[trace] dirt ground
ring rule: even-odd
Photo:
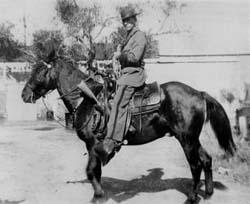
[[[85,170],[87,159],[85,144],[79,140],[74,132],[65,129],[56,123],[50,122],[32,122],[7,122],[0,124],[0,204],[83,204],[92,202],[93,191],[92,187],[86,179]],[[103,178],[102,182],[107,196],[99,202],[109,204],[116,203],[137,204],[158,203],[180,204],[185,203],[191,184],[191,174],[183,152],[180,146],[174,138],[166,137],[145,145],[139,146],[131,146],[123,147],[109,165],[103,168]],[[202,186],[199,195],[199,204],[245,204],[250,203],[250,198],[249,187],[235,183],[226,175],[221,175],[214,172],[214,181],[215,191],[213,196],[208,200],[204,200],[204,186]]]

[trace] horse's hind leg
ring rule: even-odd
[[[101,175],[102,171],[101,166],[101,162],[99,158],[95,156],[94,152],[93,151],[89,151],[89,158],[86,170],[87,176],[92,185],[94,189],[94,197],[100,197],[104,196],[104,192],[102,188],[100,183],[101,181]]]
[[[178,139],[182,146],[187,159],[189,163],[193,179],[193,188],[188,198],[189,201],[193,203],[194,202],[197,200],[197,195],[199,188],[200,179],[202,168],[203,166],[199,156],[200,143],[199,143],[198,139],[194,142],[188,141],[186,141],[191,139],[191,137],[190,135],[186,135],[186,136],[179,138]]]
[[[205,187],[207,196],[211,196],[213,193],[213,183],[212,166],[212,159],[211,157],[202,146],[200,146],[199,151],[200,159],[203,165],[203,167],[205,175]]]

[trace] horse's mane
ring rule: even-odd
[[[85,79],[90,76],[88,76],[88,75],[78,69],[78,65],[77,62],[67,57],[61,56],[56,59],[58,60],[62,63],[66,65],[68,69],[69,68],[72,71],[78,72],[77,73],[81,78]]]
[[[87,78],[89,76],[78,69],[78,65],[76,61],[73,59],[65,55],[58,54],[55,49],[52,49],[51,51],[46,58],[41,60],[42,61],[48,64],[52,65],[52,64],[56,65],[57,63],[61,63],[65,66],[71,71],[76,71],[78,75],[83,78]],[[37,66],[38,68],[40,65],[40,63],[38,63]]]
[[[60,59],[65,62],[71,65],[75,68],[77,66],[77,62],[71,58],[68,57],[64,55],[60,55],[59,57],[58,55],[58,59]]]

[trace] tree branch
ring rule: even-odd
[[[106,25],[109,21],[113,19],[117,19],[117,17],[110,17],[106,19],[105,20],[102,24],[102,26],[99,31],[93,39],[94,41],[98,38],[96,37],[99,37],[102,32],[106,26]]]
[[[158,36],[168,34],[177,34],[187,32],[185,33],[190,33],[190,30],[186,29],[182,30],[178,29],[174,30],[170,30],[162,32],[151,33],[152,36]]]

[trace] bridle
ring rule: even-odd
[[[32,91],[31,102],[34,103],[35,103],[35,95],[38,95],[43,98],[42,99],[43,103],[47,110],[49,110],[49,109],[44,99],[45,98],[47,94],[51,93],[54,90],[51,90],[42,95],[39,93],[37,93],[33,86],[31,84],[27,83],[27,87],[29,87]],[[101,72],[98,69],[94,71],[93,75],[89,75],[88,77],[83,80],[86,82],[90,80],[91,79],[97,80],[92,76],[94,75],[95,76],[100,75],[106,82],[106,79],[104,78],[108,77],[108,74]],[[87,121],[79,127],[74,129],[77,131],[84,128],[88,125],[95,114],[96,110],[96,109],[94,106],[91,112]],[[68,92],[64,94],[57,98],[58,99],[63,99],[77,89],[77,87],[76,87],[74,88],[73,88]],[[42,64],[46,66],[48,70],[52,68],[52,65],[45,62],[46,61],[40,60]],[[77,108],[72,110],[74,111],[70,112],[74,114],[77,110]],[[58,121],[57,120],[55,121],[61,125],[61,126],[66,127]],[[105,123],[107,119],[105,113]],[[108,89],[107,88],[104,84],[104,89]],[[104,108],[104,112],[106,108],[106,103]],[[104,90],[104,92],[107,92],[107,90]],[[59,118],[60,120],[60,117],[56,117]],[[103,94],[105,95],[107,94]],[[108,96],[104,96],[106,97]]]
[[[43,95],[39,94],[41,93],[38,94],[37,91],[35,91],[33,86],[28,83],[27,84],[26,86],[31,89],[31,103],[35,103],[36,99],[35,101],[35,95],[38,95],[43,98],[45,98],[45,97],[50,91],[47,92]]]

